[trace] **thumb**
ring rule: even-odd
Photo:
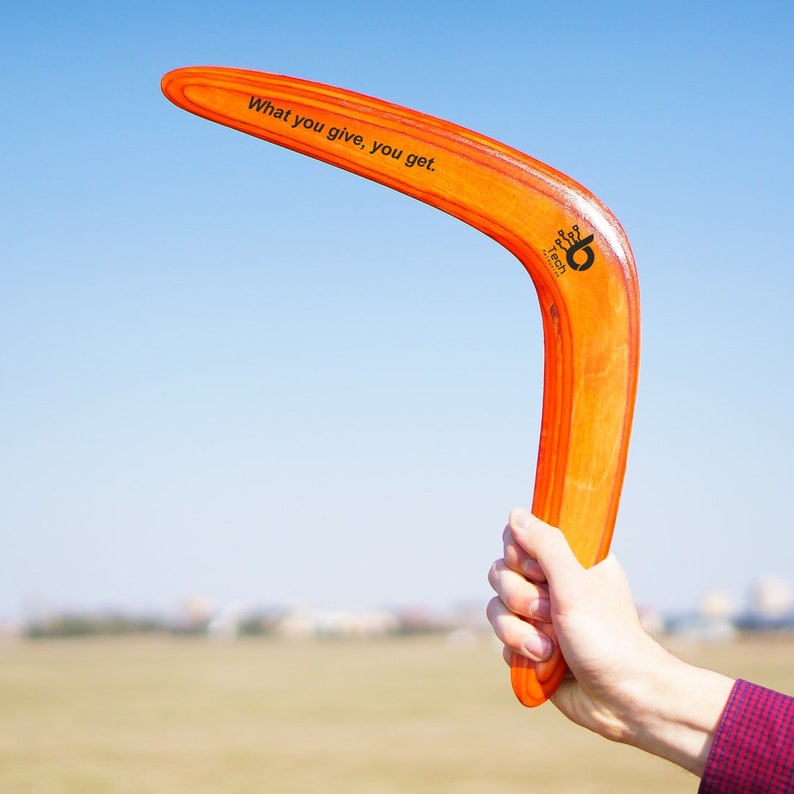
[[[543,571],[550,586],[557,597],[563,596],[565,591],[571,592],[577,590],[586,570],[577,559],[562,531],[544,522],[525,509],[516,509],[511,512],[508,523],[515,540],[518,544],[529,556],[537,561]]]

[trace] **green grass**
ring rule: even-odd
[[[5,794],[178,794],[343,792],[353,794],[425,793],[498,794],[539,791],[582,794],[605,792],[695,792],[696,779],[662,761],[605,741],[567,723],[550,705],[529,711],[518,705],[510,690],[507,670],[494,643],[482,638],[471,647],[451,646],[441,638],[308,642],[249,640],[225,645],[198,639],[108,639],[0,643],[0,793]],[[675,649],[693,661],[794,693],[794,643],[770,641]]]

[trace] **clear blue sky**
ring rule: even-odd
[[[643,355],[636,423],[614,548],[628,570],[639,602],[667,609],[691,607],[705,590],[724,588],[741,601],[756,576],[772,573],[794,580],[794,521],[789,510],[794,433],[792,422],[793,277],[794,6],[787,2],[660,3],[420,2],[35,2],[0,4],[0,213],[0,618],[20,615],[32,605],[169,609],[185,594],[201,593],[219,605],[240,599],[269,604],[301,599],[332,608],[487,600],[486,569],[500,551],[501,529],[510,507],[531,500],[540,406],[542,339],[534,289],[519,263],[489,239],[429,207],[354,176],[191,116],[163,99],[158,80],[171,68],[202,63],[253,68],[344,86],[446,118],[512,145],[564,171],[599,195],[622,221],[636,253],[643,297]]]

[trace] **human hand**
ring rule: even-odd
[[[504,557],[493,564],[488,578],[497,595],[488,606],[488,616],[498,637],[505,645],[505,658],[517,653],[535,661],[543,661],[551,656],[554,642],[558,644],[572,675],[563,682],[551,700],[564,714],[575,722],[610,738],[621,740],[626,729],[620,705],[622,698],[619,690],[642,664],[645,656],[657,653],[657,647],[641,627],[627,579],[616,559],[612,556],[588,570],[578,562],[562,533],[523,510],[513,510],[503,535]]]
[[[588,570],[579,563],[561,531],[535,518],[528,510],[513,510],[503,534],[504,556],[490,568],[489,580],[497,595],[488,605],[488,617],[498,638],[504,643],[507,662],[515,652],[537,662],[550,658],[557,643],[571,672],[551,698],[555,706],[571,720],[610,739],[631,744],[667,758],[697,773],[701,772],[712,731],[733,683],[724,677],[686,665],[658,645],[641,626],[626,575],[613,554]]]

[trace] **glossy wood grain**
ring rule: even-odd
[[[543,407],[532,508],[538,517],[562,529],[580,561],[587,567],[602,559],[609,550],[622,488],[637,383],[640,327],[638,287],[633,257],[625,233],[608,209],[590,192],[560,172],[512,148],[451,123],[351,91],[289,77],[221,67],[189,67],[169,72],[162,80],[163,93],[175,104],[197,115],[291,149],[379,182],[449,213],[498,241],[517,257],[535,284],[542,316],[545,354]],[[559,654],[540,665],[515,656],[512,667],[512,686],[523,704],[536,705],[546,700],[562,680],[566,666]]]

